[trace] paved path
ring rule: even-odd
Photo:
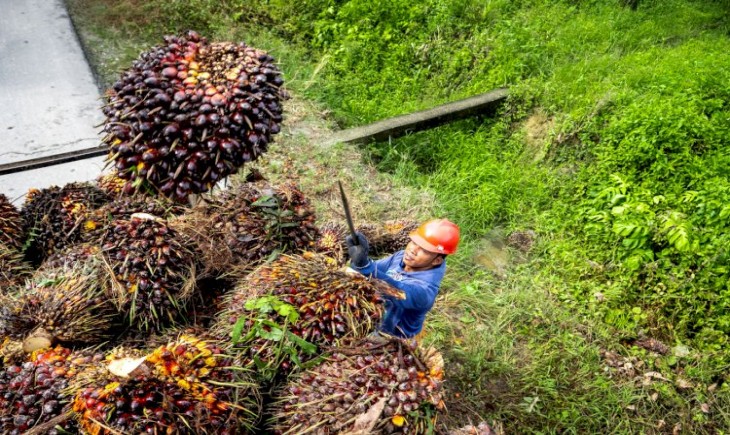
[[[99,129],[94,127],[103,121],[100,96],[62,0],[0,0],[0,104],[0,164],[96,146],[100,144]],[[25,192],[32,187],[47,187],[53,184],[61,185],[74,181],[92,180],[100,174],[103,166],[103,158],[97,158],[0,177],[0,190],[19,205]]]

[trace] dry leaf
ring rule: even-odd
[[[381,415],[387,401],[387,398],[383,397],[377,402],[365,413],[358,416],[354,424],[352,429],[349,433],[352,435],[366,435],[371,434]]]
[[[693,387],[693,384],[689,381],[685,379],[680,378],[676,380],[676,386],[681,389],[689,389]]]
[[[109,363],[107,368],[114,375],[127,378],[137,371],[142,370],[143,364],[147,357],[141,357],[136,359],[130,358],[123,358],[115,360]]]
[[[710,408],[708,404],[706,403],[702,403],[701,406],[700,406],[703,413],[707,414],[710,412]]]

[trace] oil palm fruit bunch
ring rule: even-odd
[[[0,333],[18,340],[23,340],[23,346],[26,351],[31,351],[57,343],[72,344],[91,344],[101,342],[111,337],[114,326],[118,325],[118,312],[112,303],[106,296],[100,280],[101,263],[93,257],[85,262],[73,266],[56,269],[46,269],[34,276],[27,287],[15,295],[0,296]]]
[[[283,78],[272,57],[265,52],[245,45],[226,42],[211,43],[192,31],[182,36],[165,36],[163,44],[143,53],[120,78],[107,93],[108,103],[103,110],[106,116],[104,141],[110,148],[108,160],[113,162],[119,176],[127,181],[124,190],[127,194],[147,187],[179,202],[186,202],[190,194],[208,191],[219,180],[237,171],[245,163],[255,160],[266,151],[272,135],[279,132],[282,119]]]
[[[410,240],[409,234],[417,229],[419,225],[418,221],[408,220],[390,220],[382,223],[374,224],[366,224],[359,226],[357,230],[365,235],[369,243],[369,251],[370,255],[377,258],[389,255],[404,249]]]
[[[249,382],[240,369],[231,367],[231,360],[223,355],[220,346],[210,341],[191,336],[183,336],[156,349],[146,356],[130,361],[132,365],[126,374],[110,369],[106,374],[96,368],[92,374],[82,373],[84,385],[76,395],[73,407],[83,430],[89,433],[180,433],[188,434],[209,433],[249,433],[259,413],[258,393],[255,385]],[[122,361],[118,352],[111,358],[107,358],[110,364]]]
[[[315,242],[314,251],[331,257],[341,264],[345,263],[347,255],[347,248],[345,242],[346,235],[349,235],[349,231],[345,225],[335,222],[329,222],[325,223],[319,227],[319,233]]]
[[[0,194],[0,244],[1,244],[18,249],[22,247],[23,241],[23,227],[20,213],[4,194]]]
[[[194,254],[186,246],[186,241],[163,220],[147,214],[134,214],[128,219],[119,219],[114,221],[101,239],[101,251],[108,270],[105,281],[105,289],[120,311],[127,317],[127,322],[137,330],[158,330],[180,318],[195,288],[195,268]]]
[[[243,331],[236,347],[248,352],[249,360],[260,361],[270,369],[289,369],[292,362],[303,361],[315,354],[301,340],[316,346],[336,346],[344,340],[361,338],[373,331],[382,314],[382,308],[375,286],[363,277],[350,275],[337,269],[338,265],[331,258],[317,254],[307,253],[303,255],[284,255],[274,262],[262,266],[252,273],[231,292],[228,304],[215,329],[219,337],[230,337],[236,325]],[[291,343],[291,347],[280,346],[282,340],[288,338]],[[272,327],[280,329],[282,334],[269,334]]]
[[[431,417],[442,404],[440,392],[443,375],[443,360],[440,354],[432,349],[426,350],[415,346],[411,343],[394,338],[373,340],[361,340],[336,349],[329,359],[310,370],[291,377],[289,383],[283,390],[274,412],[274,431],[281,434],[310,433],[350,433],[355,419],[375,406],[383,406],[380,416],[371,433],[432,433],[434,422]]]
[[[29,242],[25,251],[26,257],[33,265],[38,265],[47,257],[57,251],[61,250],[65,247],[80,241],[82,230],[82,223],[88,211],[97,208],[108,201],[109,197],[97,187],[89,183],[70,183],[61,188],[56,186],[40,190],[33,189],[28,193],[26,201],[21,210],[24,228],[29,237]]]
[[[4,294],[8,292],[10,288],[14,287],[22,284],[24,279],[28,278],[32,273],[32,267],[28,263],[24,261],[24,257],[22,253],[14,247],[0,242],[0,294]]]
[[[202,255],[202,260],[208,273],[216,275],[234,270],[249,271],[262,261],[280,252],[300,252],[312,247],[318,231],[314,223],[315,219],[313,208],[295,184],[285,184],[278,186],[271,186],[260,183],[243,183],[215,197],[207,200],[186,217],[181,224],[183,231],[193,239]]]
[[[205,339],[198,336],[183,334],[177,339],[157,348],[147,356],[146,363],[152,366],[156,377],[178,384],[192,394],[195,399],[204,403],[213,411],[228,411],[228,418],[242,419],[239,425],[243,427],[253,424],[259,413],[259,395],[256,385],[252,382],[248,372],[241,369],[240,363],[224,353],[224,344],[210,338]],[[235,408],[230,405],[236,403]]]
[[[67,411],[67,403],[73,396],[66,392],[71,378],[86,366],[99,362],[99,356],[89,352],[73,352],[69,349],[57,346],[32,353],[27,362],[7,366],[0,371],[0,428],[3,434],[20,434],[34,428],[39,429],[44,424],[54,420],[50,426],[39,432],[51,434],[77,432],[77,427],[74,420],[62,417]]]

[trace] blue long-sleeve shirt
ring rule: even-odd
[[[385,313],[380,328],[381,332],[404,338],[413,338],[422,330],[426,315],[432,307],[438,294],[441,282],[446,271],[446,261],[434,268],[425,271],[405,272],[403,261],[404,251],[400,251],[390,256],[376,261],[369,260],[366,266],[360,268],[350,265],[353,269],[364,275],[382,280],[405,293],[406,298],[402,301],[385,295]]]

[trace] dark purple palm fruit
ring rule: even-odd
[[[228,42],[211,43],[192,31],[182,36],[166,36],[163,44],[141,54],[107,93],[107,104],[103,110],[106,116],[104,141],[109,147],[108,161],[113,164],[119,176],[127,181],[123,192],[130,193],[141,190],[153,191],[180,202],[187,202],[189,195],[208,191],[220,180],[235,172],[247,162],[253,161],[266,151],[273,134],[279,133],[282,119],[282,100],[286,98],[281,72],[267,53],[242,43],[236,44]]]
[[[19,212],[13,204],[8,199],[4,194],[0,194],[0,244],[17,249],[21,248],[23,243],[23,229],[22,220]]]

